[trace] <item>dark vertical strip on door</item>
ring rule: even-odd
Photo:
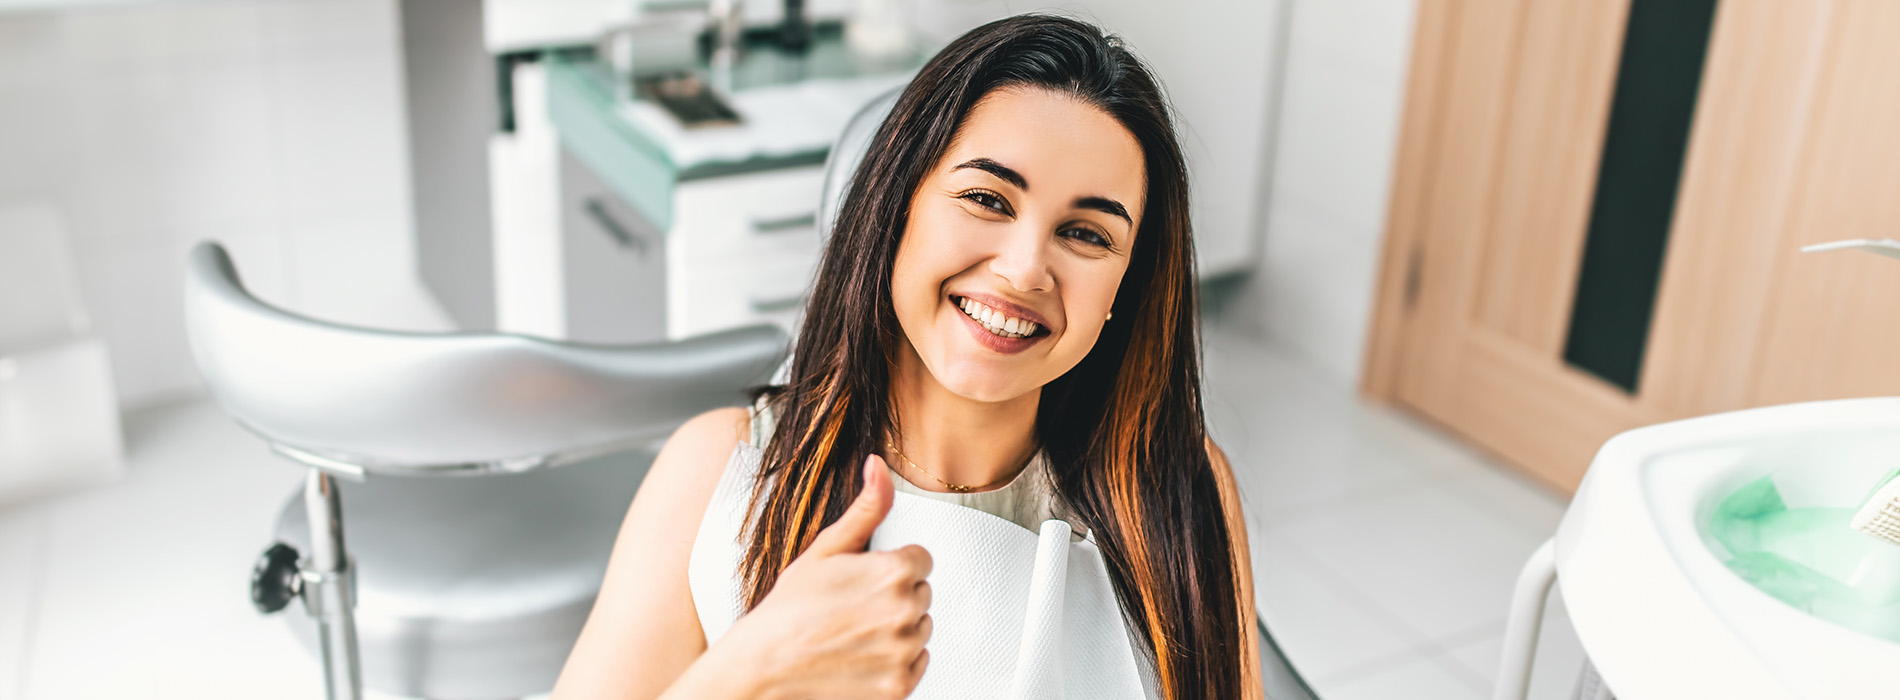
[[[1626,30],[1564,353],[1565,361],[1634,393],[1640,373],[1689,136],[1717,0],[1632,0]]]

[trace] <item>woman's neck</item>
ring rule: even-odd
[[[893,366],[890,387],[898,423],[891,437],[902,454],[884,454],[887,463],[912,484],[929,491],[946,492],[952,489],[911,467],[906,458],[942,481],[963,486],[986,486],[979,491],[998,488],[1024,467],[1036,451],[1035,420],[1041,390],[1001,402],[978,401],[952,393],[939,383],[914,352],[904,352]]]

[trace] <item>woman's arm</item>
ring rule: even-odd
[[[1210,437],[1205,444],[1220,490],[1223,509],[1227,518],[1234,563],[1240,584],[1237,593],[1239,598],[1240,628],[1242,639],[1243,684],[1245,700],[1259,700],[1265,697],[1261,680],[1254,589],[1247,529],[1241,506],[1237,485],[1227,458]]]
[[[746,433],[748,415],[744,408],[725,408],[700,415],[678,429],[655,460],[638,491],[619,532],[599,596],[553,692],[553,699],[649,699],[658,697],[678,680],[692,684],[716,680],[731,687],[698,687],[693,697],[751,697],[757,694],[743,667],[730,667],[722,674],[701,673],[682,677],[707,648],[688,585],[688,562],[701,520],[734,446]]]
[[[748,421],[744,409],[720,409],[693,419],[676,431],[652,466],[622,525],[598,599],[553,691],[556,700],[709,700],[825,697],[841,700],[884,700],[906,697],[928,666],[927,644],[933,624],[928,614],[930,557],[919,545],[889,551],[865,552],[871,534],[888,512],[893,498],[890,472],[876,455],[865,460],[865,487],[840,518],[820,531],[810,545],[783,572],[765,599],[708,649],[690,593],[687,569],[697,530],[735,444],[743,439]]]

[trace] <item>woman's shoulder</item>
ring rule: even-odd
[[[736,444],[750,442],[752,413],[745,407],[724,407],[701,413],[681,425],[667,440],[661,452],[662,460],[670,451],[674,456],[698,463],[709,459],[723,465]]]
[[[669,445],[674,439],[698,443],[711,443],[709,447],[723,447],[728,450],[737,442],[749,442],[752,410],[741,406],[728,406],[707,411],[696,416],[684,423],[669,440]]]
[[[653,492],[652,502],[679,511],[668,516],[668,520],[696,522],[716,489],[734,448],[749,437],[750,412],[743,407],[726,407],[705,412],[683,423],[667,440],[642,483],[641,493]]]

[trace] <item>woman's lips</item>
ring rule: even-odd
[[[949,293],[952,305],[960,305],[962,300],[973,301],[1008,316],[1035,323],[1044,328],[1049,328],[1051,324],[1048,319],[1033,309],[997,296],[973,291],[969,292],[953,291]]]
[[[987,348],[1003,354],[1014,354],[1022,352],[1048,337],[1049,333],[1046,329],[1039,329],[1036,334],[1019,338],[1013,338],[996,335],[961,310],[952,297],[947,303],[952,307],[952,311],[977,342]]]

